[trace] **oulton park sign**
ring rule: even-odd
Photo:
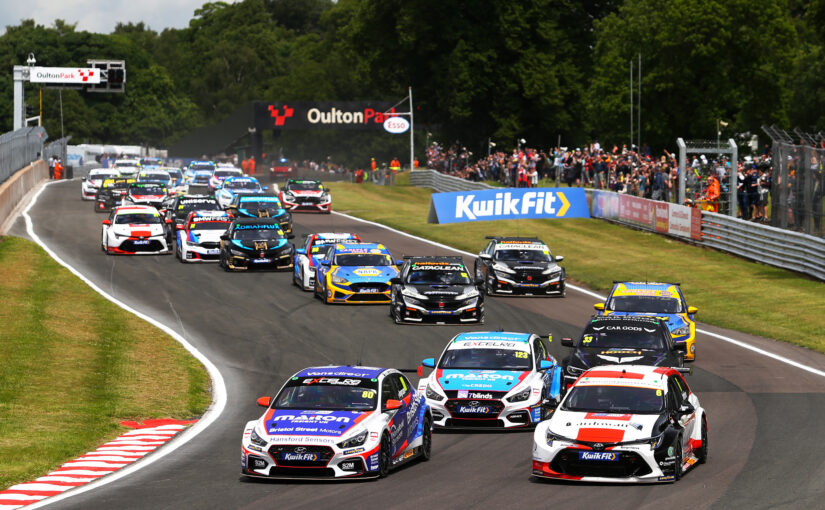
[[[254,111],[255,119],[255,127],[260,130],[271,129],[352,129],[359,130],[384,129],[384,122],[391,118],[398,118],[395,110],[390,102],[369,101],[357,102],[317,102],[288,101],[284,102],[256,102]]]
[[[101,83],[100,69],[90,68],[73,68],[51,67],[32,67],[29,72],[29,81],[32,83],[74,84],[80,85],[97,84]]]

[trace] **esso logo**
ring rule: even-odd
[[[410,124],[408,120],[402,117],[388,117],[383,124],[384,129],[389,133],[398,134],[406,132],[410,128]]]

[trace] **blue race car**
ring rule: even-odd
[[[286,382],[274,398],[268,396],[259,398],[258,404],[268,409],[261,418],[247,423],[242,436],[242,472],[245,476],[268,478],[354,478],[385,477],[389,470],[417,458],[427,461],[431,456],[432,415],[425,399],[402,373],[394,369],[354,366],[325,366],[307,368],[297,373]]]
[[[436,427],[476,428],[511,428],[528,427],[548,418],[554,411],[561,398],[563,375],[561,366],[548,352],[547,347],[539,336],[526,333],[496,332],[460,333],[450,341],[437,363],[433,357],[421,361],[424,367],[435,368],[429,376],[420,380],[418,390],[425,395],[433,413],[433,422]]]
[[[391,254],[384,245],[375,243],[361,243],[357,244],[342,242],[335,245],[320,262],[316,269],[314,294],[328,304],[336,303],[387,304],[391,301],[390,293],[391,291],[390,280],[398,276],[399,272],[397,265],[403,261],[394,261]]]
[[[250,195],[236,194],[227,208],[227,213],[234,218],[262,218],[267,217],[276,219],[280,224],[283,231],[288,234],[292,234],[293,228],[292,215],[286,211],[277,196],[273,195],[257,194]]]
[[[214,196],[221,206],[225,209],[229,207],[236,195],[246,195],[261,194],[269,188],[262,186],[257,179],[253,177],[244,176],[242,177],[232,177],[225,179],[215,191]]]
[[[294,261],[294,270],[293,281],[301,290],[312,291],[315,285],[316,268],[320,265],[320,261],[325,258],[338,242],[361,242],[360,238],[357,234],[345,233],[315,233],[306,236],[302,247],[297,249]]]

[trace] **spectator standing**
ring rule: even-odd
[[[652,200],[662,201],[664,199],[665,191],[665,180],[663,172],[661,167],[657,167],[656,172],[654,175],[652,189]]]
[[[250,156],[248,163],[249,174],[254,176],[256,169],[256,162],[254,156]]]
[[[54,180],[55,176],[55,168],[57,161],[57,156],[53,155],[49,161],[49,178]]]

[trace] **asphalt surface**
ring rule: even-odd
[[[240,477],[240,441],[243,425],[263,413],[254,399],[271,393],[292,373],[310,365],[356,363],[404,368],[417,366],[421,359],[439,355],[447,341],[459,331],[499,329],[554,334],[551,353],[559,359],[567,355],[557,339],[578,334],[591,313],[595,298],[570,290],[566,298],[495,298],[488,300],[486,326],[395,326],[387,315],[388,306],[328,306],[292,285],[289,272],[226,273],[214,265],[184,265],[171,256],[109,257],[100,251],[100,221],[105,218],[79,199],[79,180],[49,185],[31,211],[37,235],[63,258],[112,295],[177,330],[217,365],[227,383],[228,405],[222,415],[202,434],[151,466],[101,488],[59,502],[51,508],[331,508],[354,504],[361,508],[458,508],[508,508],[543,507],[632,509],[643,508],[822,508],[825,500],[825,448],[821,439],[825,421],[825,378],[705,335],[699,335],[694,375],[687,378],[709,415],[709,462],[691,471],[679,483],[667,485],[623,486],[547,482],[530,478],[532,433],[436,433],[431,462],[410,464],[380,481],[339,483],[246,481]],[[449,252],[378,227],[335,215],[295,214],[296,243],[304,232],[350,231],[386,244],[395,256]],[[819,369],[825,369],[825,356],[799,348],[731,331],[702,326]]]

